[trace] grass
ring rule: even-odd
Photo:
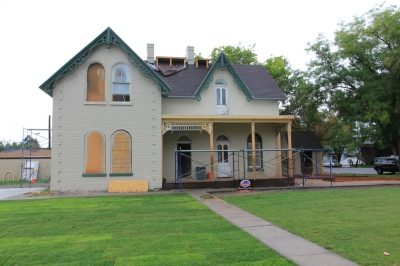
[[[384,173],[383,175],[375,174],[356,174],[346,173],[342,173],[338,176],[347,177],[363,177],[380,178],[400,178],[400,174],[398,174]]]
[[[376,188],[372,189],[342,190],[314,191],[303,191],[283,193],[257,194],[242,196],[225,196],[221,198],[274,224],[330,250],[361,265],[400,265],[400,228],[399,223],[400,203],[399,199],[400,188]],[[388,252],[391,256],[385,256],[384,252]]]
[[[21,184],[21,180],[17,180],[13,181],[0,181],[0,185],[10,185]],[[50,180],[37,180],[36,183],[41,183],[46,184],[50,183]],[[29,181],[27,180],[22,180],[22,184],[29,184]]]
[[[29,197],[36,197],[49,196],[53,196],[53,194],[50,190],[50,188],[47,188],[41,191],[34,191],[27,193]]]
[[[0,201],[0,265],[172,265],[295,265],[282,257],[243,231],[228,222],[210,210],[204,205],[186,194],[175,194],[173,195],[148,195],[42,199],[18,201]]]

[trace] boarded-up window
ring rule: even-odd
[[[95,131],[90,133],[86,136],[85,143],[86,151],[85,170],[85,174],[101,174],[105,173],[105,141],[104,137],[100,132]]]
[[[101,64],[97,63],[96,63],[89,66],[87,76],[87,101],[96,102],[100,102],[105,101],[105,72],[104,68]]]
[[[112,143],[112,173],[131,173],[131,137],[127,132],[123,131],[118,131],[113,134]]]

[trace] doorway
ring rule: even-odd
[[[182,173],[182,178],[190,177],[191,175],[192,170],[191,161],[191,152],[189,151],[184,151],[186,152],[182,152],[182,155],[181,160],[178,160],[178,169],[181,169]],[[177,146],[177,150],[191,150],[191,142],[189,138],[185,136],[181,136],[178,140]]]
[[[229,157],[229,153],[228,151],[230,147],[230,143],[228,137],[224,135],[220,135],[217,139],[218,160],[217,169],[217,178],[227,178],[231,177],[231,170]]]

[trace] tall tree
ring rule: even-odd
[[[256,44],[250,45],[247,47],[243,46],[240,41],[239,44],[235,46],[227,45],[229,46],[221,46],[213,49],[211,53],[211,61],[214,62],[222,51],[224,53],[232,64],[236,64],[251,65],[259,64],[257,58],[257,56],[254,51],[255,45]]]
[[[394,154],[399,154],[400,144],[400,20],[400,12],[397,6],[386,7],[382,6],[377,7],[360,17],[355,17],[353,22],[348,23],[342,22],[338,31],[335,32],[335,38],[333,42],[329,41],[325,36],[320,35],[315,43],[308,46],[308,51],[313,52],[316,58],[309,63],[309,70],[316,85],[320,88],[319,92],[325,95],[325,103],[331,110],[336,111],[339,117],[345,122],[359,122],[377,126],[391,147]]]
[[[298,70],[292,70],[289,60],[282,56],[277,57],[272,57],[266,60],[264,64],[265,67],[269,72],[286,95],[288,99],[280,104],[280,113],[283,115],[294,115],[295,119],[293,122],[293,129],[298,130],[315,131],[317,125],[323,121],[318,111],[321,104],[320,96],[318,91],[310,80],[306,72]]]

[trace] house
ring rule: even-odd
[[[107,28],[39,87],[53,99],[53,118],[51,190],[96,190],[125,191],[129,186],[131,191],[161,189],[164,183],[175,182],[178,175],[196,182],[215,182],[235,177],[259,179],[276,177],[280,179],[285,171],[288,176],[293,176],[291,159],[287,164],[287,169],[283,171],[280,148],[284,139],[281,132],[288,132],[286,147],[291,148],[291,123],[293,116],[279,116],[279,101],[287,98],[264,67],[251,65],[232,65],[223,52],[214,63],[204,58],[194,60],[194,47],[188,46],[184,57],[154,56],[154,44],[147,45],[147,60],[143,60],[111,29]],[[206,169],[200,177],[197,169]],[[208,180],[200,180],[205,174]],[[292,151],[288,149],[289,159]]]
[[[34,149],[7,149],[0,153],[0,175],[1,181],[6,181],[19,180],[21,176],[21,170],[26,166],[30,166],[31,162],[38,162],[37,176],[37,180],[49,180],[51,175],[51,170],[50,166],[51,160],[51,149],[39,148]]]

